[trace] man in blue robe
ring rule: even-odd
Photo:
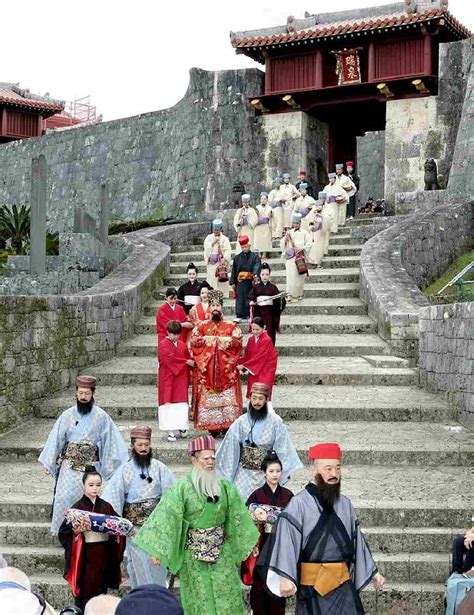
[[[337,443],[324,443],[311,447],[309,453],[310,461],[314,461],[315,478],[299,493],[295,495],[278,519],[258,561],[258,565],[263,567],[261,575],[272,594],[281,597],[289,597],[296,594],[296,615],[360,615],[365,612],[358,593],[372,580],[375,589],[383,589],[385,579],[379,573],[361,530],[356,513],[349,499],[340,494],[341,472],[341,450]]]
[[[289,436],[287,428],[282,422],[280,417],[273,412],[269,412],[267,403],[270,392],[270,388],[265,383],[253,383],[249,406],[247,413],[239,417],[231,426],[217,452],[216,458],[217,470],[219,474],[234,484],[245,502],[250,494],[265,483],[265,477],[261,470],[261,463],[269,451],[275,451],[282,464],[282,485],[286,482],[293,473],[303,465]]]
[[[131,537],[127,537],[126,553],[127,563],[127,571],[132,589],[141,585],[154,584],[165,586],[166,582],[166,568],[162,566],[154,566],[149,556],[134,544],[132,539],[140,529],[158,504],[162,496],[176,481],[173,474],[165,464],[154,458],[151,446],[151,428],[145,426],[134,428],[131,433],[132,454],[131,459],[126,462],[116,471],[104,490],[102,498],[111,504],[118,514],[130,520],[134,525],[135,532]]]
[[[38,460],[47,472],[55,479],[51,532],[56,535],[64,519],[66,509],[83,496],[82,478],[86,465],[94,465],[104,480],[108,480],[119,466],[128,459],[127,447],[120,432],[109,415],[94,402],[94,394],[97,378],[90,376],[79,376],[76,380],[76,404],[63,412],[56,421]]]

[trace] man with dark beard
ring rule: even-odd
[[[283,469],[281,480],[282,484],[288,481],[291,475],[303,465],[289,436],[287,428],[276,414],[268,411],[268,401],[270,393],[270,388],[266,383],[257,382],[252,385],[249,404],[247,413],[238,418],[229,429],[217,453],[217,469],[220,474],[235,485],[245,502],[250,494],[265,483],[265,477],[261,471],[261,463],[269,451],[274,451],[282,463]]]
[[[208,294],[211,314],[211,320],[199,322],[193,330],[189,339],[189,347],[192,358],[195,362],[195,367],[193,371],[193,417],[195,429],[207,431],[216,434],[229,428],[234,421],[242,412],[242,396],[239,373],[237,369],[237,365],[242,347],[242,332],[234,323],[224,320],[222,315],[223,295],[220,290],[210,290]]]
[[[135,533],[140,529],[159,502],[162,496],[176,481],[174,475],[166,465],[153,457],[153,452],[151,446],[151,437],[152,431],[150,427],[144,426],[131,429],[131,459],[123,464],[115,473],[107,485],[102,495],[102,499],[110,503],[116,512],[134,523]],[[132,588],[146,584],[155,584],[166,586],[166,568],[154,566],[148,556],[132,542],[128,536],[126,545],[127,572]]]
[[[164,565],[174,574],[179,573],[181,601],[185,615],[244,615],[244,605],[238,567],[248,556],[256,544],[259,534],[245,505],[234,486],[227,481],[218,477],[215,470],[215,439],[211,436],[200,436],[189,444],[188,449],[193,467],[191,472],[187,474],[168,490],[135,538],[135,544],[151,556],[156,565]]]
[[[314,462],[314,480],[307,485],[304,490],[295,496],[278,518],[274,531],[266,545],[258,562],[258,566],[263,566],[263,574],[268,588],[275,596],[288,597],[296,594],[296,614],[301,615],[323,615],[336,613],[340,615],[356,615],[365,613],[358,593],[372,580],[375,589],[383,589],[385,579],[379,573],[360,528],[359,521],[350,500],[340,493],[341,477],[341,449],[335,442],[314,445],[309,451],[310,462]]]
[[[64,518],[65,510],[83,496],[82,477],[86,466],[93,465],[105,480],[109,480],[115,470],[128,458],[127,447],[120,432],[109,415],[105,411],[95,404],[94,397],[96,377],[83,375],[76,378],[76,403],[62,413],[56,421],[38,460],[43,466],[46,473],[52,475],[55,480],[51,533],[57,534]]]

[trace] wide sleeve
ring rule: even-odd
[[[232,483],[237,473],[240,459],[239,421],[233,423],[227,432],[216,454],[216,465],[218,473],[227,480]]]
[[[165,493],[157,506],[145,522],[132,542],[150,556],[159,559],[162,565],[167,567],[173,574],[177,574],[183,563],[187,532],[190,524],[184,519],[184,496],[183,492],[184,486],[182,482],[176,484]]]
[[[225,524],[226,545],[235,564],[238,565],[246,559],[252,551],[260,537],[259,531],[251,517],[249,512],[238,491],[233,485],[226,481],[222,483],[226,491],[228,502],[228,513]]]
[[[241,209],[238,209],[234,216],[233,223],[234,228],[236,231],[238,233],[240,229],[239,222],[240,224],[241,213]]]
[[[46,468],[55,479],[56,477],[57,470],[56,463],[57,459],[63,448],[66,443],[66,432],[63,426],[63,418],[61,415],[56,421],[49,435],[45,445],[40,455],[38,460],[44,468]]]
[[[128,460],[128,450],[121,433],[111,418],[104,413],[104,421],[102,426],[101,437],[99,444],[99,453],[101,472],[104,479],[108,481],[121,464]]]
[[[163,308],[165,306],[161,306],[157,311],[156,316],[156,327],[157,331],[158,339],[162,339],[167,336],[166,325],[166,320]]]
[[[176,349],[172,343],[169,343],[168,338],[166,338],[160,342],[158,348],[158,357],[161,365],[166,365],[166,369],[167,367],[175,377],[188,368],[186,362],[189,357],[186,356],[180,357],[176,351]]]
[[[244,356],[239,360],[239,364],[243,365],[247,370],[257,377],[264,368],[270,357],[270,351],[273,355],[274,348],[270,338],[263,338],[257,342],[257,346],[253,345],[253,352],[249,351],[250,339],[247,343],[245,350]]]
[[[280,588],[280,579],[285,578],[291,580],[294,584],[298,585],[298,564],[303,545],[303,528],[298,519],[302,518],[297,499],[293,498],[285,510],[280,514],[264,547],[257,563],[261,570],[261,574],[265,581],[268,588],[272,594],[281,597]]]
[[[224,237],[221,242],[221,250],[224,257],[227,262],[230,263],[232,250],[230,242],[228,238]]]
[[[109,503],[120,517],[123,513],[123,509],[125,502],[126,495],[125,494],[125,482],[123,476],[123,468],[119,468],[113,475],[107,483],[101,497],[105,502]]]
[[[283,484],[288,481],[291,475],[297,470],[303,467],[303,464],[298,455],[295,447],[289,435],[287,427],[280,421],[275,425],[276,433],[273,447],[281,462],[283,470],[281,480]]]
[[[258,219],[258,215],[256,211],[252,208],[251,209],[250,207],[248,216],[249,222],[249,226],[254,229],[257,225]]]
[[[211,234],[206,237],[204,241],[204,260],[206,265],[208,261],[212,251],[212,248],[214,235]]]
[[[261,260],[259,255],[255,253],[255,255],[252,273],[254,274],[252,275],[258,275],[260,271],[261,264]]]
[[[351,565],[351,575],[355,588],[359,592],[368,584],[377,572],[377,567],[371,553],[360,527],[360,523],[352,504],[350,504],[351,512],[351,520],[352,536],[354,543],[355,559],[355,563]]]
[[[176,484],[176,479],[172,471],[163,463],[160,468],[160,478],[162,495],[168,491],[172,487]]]
[[[237,255],[237,257],[233,259],[231,274],[229,282],[230,285],[233,285],[237,283],[238,267],[240,260]]]

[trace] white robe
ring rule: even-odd
[[[281,200],[282,204],[283,214],[283,226],[287,228],[291,227],[291,217],[293,210],[294,200],[300,196],[299,192],[293,184],[289,183],[288,184],[282,183],[277,192],[277,198]]]
[[[256,207],[259,221],[263,217],[269,218],[268,223],[258,224],[255,228],[253,249],[257,252],[270,252],[272,249],[272,209],[269,204],[264,205],[260,204]]]
[[[229,268],[229,276],[230,278],[231,255],[231,245],[229,240],[225,235],[221,234],[219,238],[219,243],[214,243],[216,237],[212,232],[204,239],[204,258],[207,268],[207,282],[212,288],[220,290],[224,293],[224,297],[228,298],[230,289],[228,282],[218,282],[215,274],[218,263],[209,262],[210,255],[218,255],[220,246],[220,250]]]
[[[314,198],[308,195],[304,195],[306,196],[301,196],[294,201],[293,213],[301,213],[302,217],[301,226],[304,230],[310,231],[309,220],[309,215],[315,202]]]
[[[245,235],[249,236],[251,249],[254,249],[254,230],[257,224],[258,218],[256,211],[253,207],[243,208],[238,209],[234,217],[233,224],[237,234],[236,254],[241,253],[241,247],[238,241],[238,237]],[[243,216],[247,217],[246,223],[244,224]]]
[[[313,210],[307,216],[309,219],[307,223],[311,225],[312,245],[308,254],[308,262],[312,264],[320,265],[324,254],[326,240],[326,236],[328,233],[323,230],[323,220],[322,213],[320,214]],[[317,226],[321,226],[321,228],[317,230]]]
[[[347,206],[350,200],[350,197],[356,194],[357,190],[356,186],[348,176],[342,174],[337,176],[336,181],[336,185],[340,186],[345,194],[347,201],[343,204],[338,202],[338,225],[341,226],[345,225]]]
[[[303,296],[304,288],[304,284],[307,276],[299,274],[295,262],[295,255],[287,259],[287,251],[293,249],[293,243],[296,250],[302,251],[306,259],[312,244],[312,239],[311,235],[308,231],[301,229],[298,230],[293,228],[288,231],[289,235],[293,241],[286,241],[286,236],[281,239],[280,244],[282,251],[282,258],[285,262],[286,274],[286,291],[287,295],[295,298],[299,298]]]
[[[283,211],[280,200],[278,188],[274,188],[269,194],[268,199],[268,203],[272,209],[272,238],[281,238],[283,233]]]
[[[349,198],[343,188],[336,183],[326,185],[323,191],[327,194],[327,201],[330,197],[334,197],[337,201],[334,203],[327,203],[328,213],[332,220],[331,224],[330,233],[338,233],[338,227],[345,222],[345,213],[344,214],[344,222],[341,223],[342,216],[340,212],[343,210],[345,212]]]

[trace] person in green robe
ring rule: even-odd
[[[168,489],[133,541],[151,557],[154,564],[166,566],[174,575],[179,573],[181,600],[185,615],[221,615],[225,614],[244,615],[244,604],[240,576],[240,565],[254,549],[259,537],[258,530],[236,488],[228,481],[217,476],[215,468],[215,454],[216,444],[213,436],[201,436],[190,442],[188,448],[193,466],[193,470]]]

